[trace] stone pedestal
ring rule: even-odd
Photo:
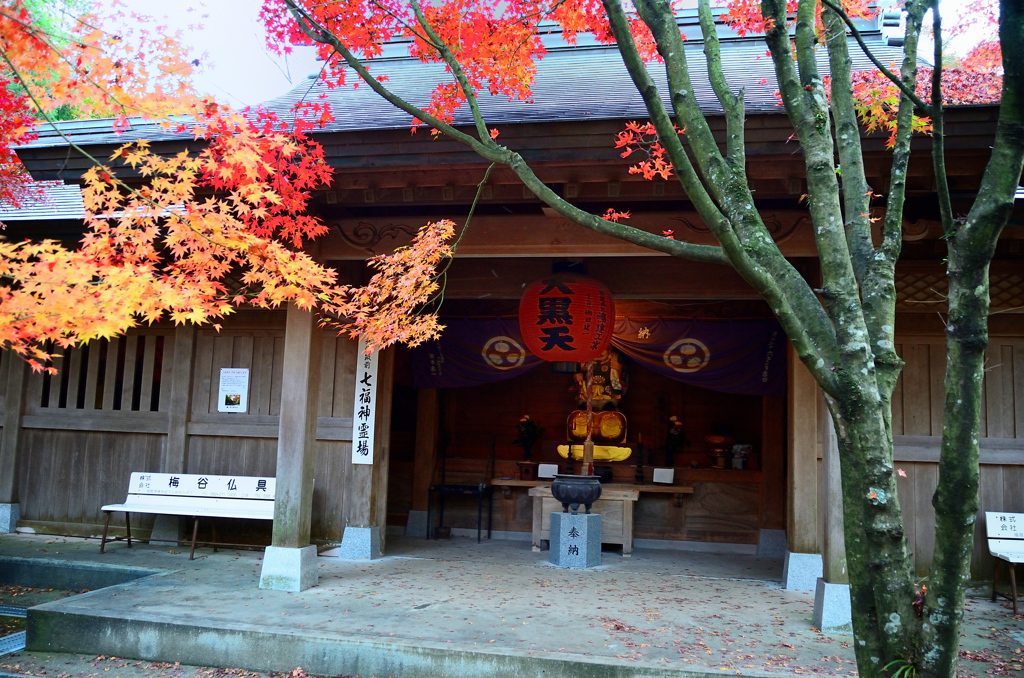
[[[550,547],[549,554],[550,562],[561,567],[576,568],[594,567],[601,564],[601,536],[602,522],[600,514],[576,514],[555,512],[551,514],[550,531]]]
[[[338,550],[338,557],[345,559],[360,560],[367,560],[379,558],[381,553],[379,531],[377,527],[355,527],[347,526],[344,531],[342,543]]]
[[[149,543],[150,545],[176,547],[181,539],[181,528],[183,518],[179,516],[157,515],[154,520],[154,523]]]
[[[408,515],[407,522],[405,529],[405,536],[410,537],[426,538],[429,527],[427,524],[427,511],[417,510],[410,510]]]
[[[850,592],[848,584],[835,584],[826,582],[819,577],[816,587],[812,624],[823,632],[830,633],[852,634],[852,622]]]
[[[298,592],[309,588],[318,584],[317,553],[314,545],[299,548],[268,546],[265,551],[259,587],[265,589]]]
[[[785,530],[769,529],[760,529],[759,533],[757,558],[780,559],[784,559],[787,552],[787,542]]]
[[[783,578],[783,587],[788,590],[811,591],[816,589],[818,579],[823,576],[823,562],[820,554],[804,553],[795,553],[787,551],[785,555]]]
[[[20,503],[0,503],[0,534],[13,533],[16,531],[17,523],[20,518]]]

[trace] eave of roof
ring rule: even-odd
[[[538,63],[532,101],[522,101],[480,92],[480,107],[491,126],[525,123],[647,118],[647,113],[642,100],[627,73],[615,46],[590,44],[552,46]],[[392,106],[366,86],[329,89],[323,82],[307,80],[286,94],[262,104],[285,120],[290,119],[297,101],[329,103],[336,119],[315,133],[409,129],[413,121],[408,114]],[[722,67],[733,91],[743,90],[748,114],[782,114],[775,92],[778,88],[772,63],[762,39],[722,38]],[[40,127],[37,139],[21,148],[32,149],[67,146],[69,139],[80,146],[115,145],[138,140],[161,141],[187,141],[193,138],[190,133],[169,131],[156,124],[135,121],[130,129],[122,133],[114,132],[110,121],[90,120],[59,124],[60,132],[48,127]],[[370,62],[371,73],[388,78],[387,87],[411,104],[427,107],[435,84],[450,79],[442,64],[425,63],[407,56],[389,57]],[[703,110],[710,115],[721,114],[721,106],[710,87],[702,40],[690,40],[686,48],[695,95]],[[902,47],[890,46],[879,30],[865,30],[865,38],[883,63],[902,59]],[[652,62],[648,67],[667,105],[668,91],[662,64]],[[851,38],[851,55],[855,70],[872,68],[869,60]],[[454,113],[454,125],[472,125],[472,118],[465,106]],[[819,50],[818,63],[821,74],[829,73],[826,50]]]
[[[21,207],[0,203],[0,222],[13,222],[51,220],[67,220],[80,221],[84,219],[84,205],[80,185],[65,185],[58,182],[37,182],[36,186],[39,190],[39,198],[26,202]]]

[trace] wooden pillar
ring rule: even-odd
[[[436,461],[439,430],[439,394],[437,389],[421,389],[418,393],[413,484],[412,509],[417,510],[427,510],[428,490],[431,483]]]
[[[375,455],[379,455],[379,463],[374,463],[375,472],[373,477],[371,498],[373,509],[370,523],[380,531],[380,554],[383,555],[385,547],[387,523],[387,499],[390,453],[390,437],[393,394],[394,360],[395,353],[393,349],[383,351],[379,358],[377,414],[375,433]]]
[[[426,536],[426,531],[430,528],[426,524],[426,515],[429,499],[428,493],[436,464],[439,429],[439,393],[437,389],[420,389],[418,395],[412,495],[412,505],[406,528],[406,536]]]
[[[800,361],[792,345],[788,343],[787,358],[787,426],[788,446],[786,482],[787,498],[787,547],[783,575],[785,588],[793,590],[815,590],[822,571],[817,525],[818,497],[819,402],[821,398],[820,389],[810,373]]]
[[[265,551],[260,582],[260,589],[300,591],[318,584],[316,547],[310,544],[314,459],[319,394],[322,332],[314,315],[290,304],[287,311],[277,455],[274,518],[272,544]]]
[[[800,361],[790,343],[788,353],[788,461],[787,484],[787,533],[788,551],[796,553],[819,553],[817,534],[817,509],[818,481],[817,452],[819,441],[819,427],[818,404],[821,398],[819,387],[809,372]]]
[[[277,547],[300,548],[309,545],[312,505],[314,449],[319,391],[322,334],[314,315],[290,304],[287,312],[276,473],[275,513],[272,542]]]
[[[25,386],[29,367],[26,362],[11,352],[5,356],[6,368],[5,403],[2,436],[0,436],[0,533],[14,532],[20,517],[20,507],[18,493],[18,481],[19,451],[22,415],[24,410]]]
[[[164,473],[185,473],[188,465],[188,441],[187,428],[190,416],[192,392],[193,364],[195,349],[196,327],[190,324],[176,327],[175,332],[173,354],[168,372],[171,380],[170,401],[168,405],[169,424],[168,433],[163,450],[160,471]]]
[[[831,416],[823,402],[821,408],[822,456],[822,485],[824,538],[823,543],[823,577],[826,582],[836,584],[848,584],[848,576],[846,564],[843,518],[843,503],[840,464],[837,437]]]
[[[394,351],[389,349],[381,352],[378,359],[377,374],[376,411],[372,464],[352,464],[350,455],[348,462],[348,471],[346,475],[345,501],[346,528],[340,553],[343,558],[375,558],[383,554],[387,514],[386,510],[393,384]]]
[[[844,541],[842,495],[838,443],[832,418],[822,397],[819,407],[822,450],[821,483],[821,503],[823,532],[822,543],[822,576],[816,582],[812,625],[824,632],[837,632],[848,633],[852,631],[851,603],[849,590]]]
[[[164,441],[159,471],[165,473],[184,474],[188,469],[188,435],[187,430],[191,410],[196,330],[194,325],[188,324],[176,327],[173,343],[173,349],[165,373],[170,380],[170,393],[166,407],[161,406],[161,410],[166,409],[168,416],[168,433]],[[182,516],[156,515],[150,539],[151,545],[174,546],[185,537],[186,521]]]
[[[759,522],[762,529],[785,530],[787,526],[786,513],[786,506],[785,417],[785,401],[783,397],[771,397],[767,396],[762,398],[762,427],[761,468],[763,475],[763,491],[761,501]]]

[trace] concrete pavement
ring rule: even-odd
[[[813,594],[781,589],[781,562],[746,556],[638,549],[630,559],[605,551],[602,567],[570,571],[549,565],[546,553],[531,553],[529,542],[460,540],[434,541],[388,537],[388,557],[369,562],[319,558],[320,586],[298,593],[258,590],[261,552],[201,550],[195,561],[187,560],[187,550],[116,544],[101,556],[97,543],[85,540],[4,535],[0,540],[0,559],[21,558],[132,568],[148,576],[32,608],[29,618],[29,653],[76,653],[265,671],[283,671],[299,666],[320,675],[477,677],[482,676],[671,676],[815,674],[855,675],[851,636],[829,636],[811,628]],[[1019,667],[1024,624],[1000,604],[970,597],[964,641],[966,668]]]

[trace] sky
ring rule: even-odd
[[[183,30],[185,44],[194,48],[197,54],[207,54],[201,60],[203,72],[194,80],[200,92],[212,94],[219,101],[238,107],[257,104],[285,93],[319,69],[312,48],[298,48],[286,60],[267,51],[263,28],[258,21],[261,0],[122,0],[129,11],[152,16],[171,28]],[[99,0],[97,4],[109,5],[109,0]]]

